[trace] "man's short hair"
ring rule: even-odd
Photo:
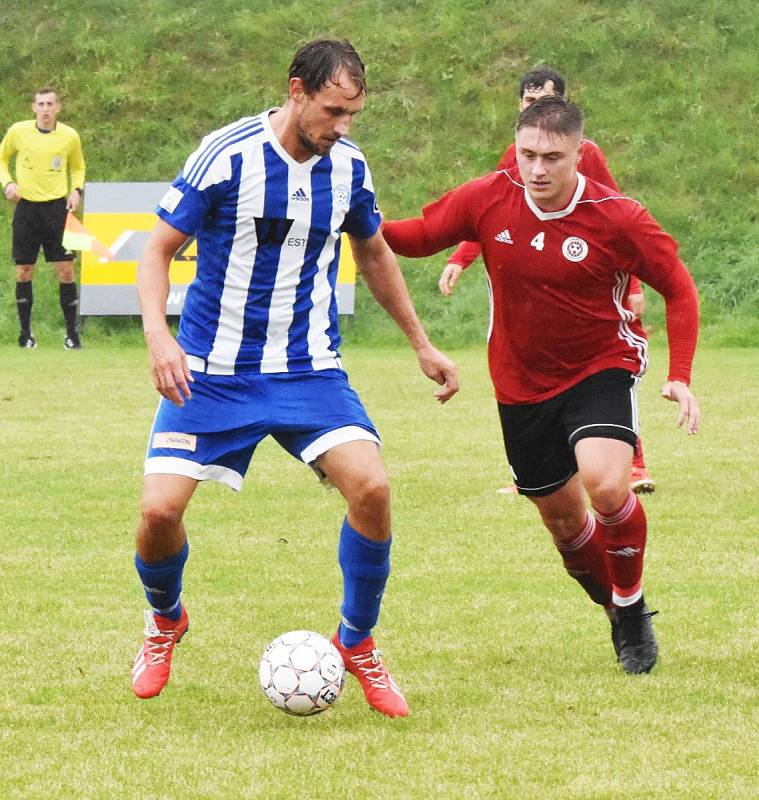
[[[546,133],[557,136],[566,136],[583,133],[583,115],[581,109],[575,104],[556,95],[543,95],[519,114],[516,126],[517,131],[526,127],[533,127],[538,128]]]
[[[553,82],[556,93],[562,97],[565,97],[566,91],[565,81],[562,75],[553,69],[546,67],[539,67],[529,71],[521,78],[519,86],[519,96],[521,100],[524,96],[526,90],[530,89],[534,90],[543,88],[548,81]]]
[[[35,91],[33,97],[33,101],[36,101],[36,99],[39,95],[48,94],[54,94],[58,101],[59,97],[57,90],[54,88],[49,86],[45,86]]]
[[[300,77],[307,95],[317,92],[329,81],[333,80],[341,70],[345,70],[348,76],[359,88],[357,95],[366,94],[367,90],[364,65],[355,49],[347,40],[336,40],[318,39],[304,45],[296,52],[289,69],[289,78]]]

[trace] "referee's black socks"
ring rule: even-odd
[[[77,289],[76,283],[59,283],[60,303],[64,318],[67,332],[69,336],[76,333],[77,311],[78,306]]]
[[[32,281],[16,282],[16,300],[21,333],[27,337],[31,337],[31,317],[33,302],[33,294]]]

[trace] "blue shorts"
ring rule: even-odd
[[[163,397],[160,401],[151,433],[145,463],[145,474],[179,474],[198,480],[216,480],[239,491],[256,447],[267,435],[271,435],[290,454],[310,465],[321,455],[334,446],[350,441],[367,440],[380,444],[380,439],[357,394],[349,384],[346,373],[338,368],[304,373],[248,373],[226,376],[192,372],[195,382],[190,385],[192,396],[180,409]]]

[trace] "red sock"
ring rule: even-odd
[[[612,604],[612,589],[602,537],[596,531],[596,520],[589,512],[585,526],[570,541],[560,542],[554,539],[554,543],[562,558],[566,570],[582,587],[594,602],[607,607]]]
[[[636,443],[636,449],[633,456],[633,466],[640,469],[645,470],[646,468],[644,459],[642,442],[639,436]]]
[[[607,556],[609,573],[611,577],[614,604],[619,606],[631,605],[642,596],[642,576],[647,527],[645,512],[636,494],[631,492],[620,509],[606,516],[595,510],[598,526]]]

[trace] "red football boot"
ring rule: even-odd
[[[634,465],[631,469],[630,478],[630,489],[637,494],[650,494],[655,492],[655,483],[645,467],[639,467]]]
[[[173,650],[188,630],[189,624],[187,611],[183,606],[181,618],[177,621],[145,610],[145,638],[132,670],[132,687],[135,694],[144,700],[158,695],[169,680],[171,661]]]
[[[376,648],[373,637],[369,636],[357,645],[349,649],[342,645],[339,638],[339,632],[336,632],[331,641],[342,656],[346,669],[358,679],[370,707],[392,718],[408,716],[409,711],[407,703],[399,688],[388,671],[383,661],[381,651]]]

